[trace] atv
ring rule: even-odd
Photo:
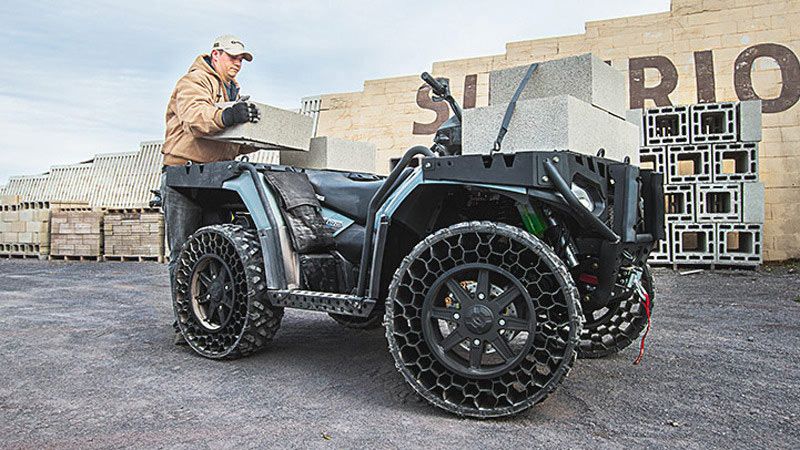
[[[651,249],[664,237],[663,175],[622,162],[569,151],[522,151],[461,156],[461,112],[445,79],[422,74],[439,101],[447,101],[455,114],[436,133],[432,147],[417,146],[408,150],[387,176],[235,161],[168,167],[165,183],[191,197],[204,209],[204,224],[183,245],[174,273],[173,306],[180,331],[191,348],[205,358],[239,358],[266,348],[279,329],[285,307],[324,312],[346,327],[365,329],[383,326],[394,365],[410,386],[431,404],[454,414],[484,418],[516,414],[545,399],[564,379],[578,357],[599,358],[620,351],[636,340],[648,324],[654,283],[646,262]]]

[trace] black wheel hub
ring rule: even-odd
[[[459,266],[444,273],[435,281],[424,302],[422,310],[422,327],[424,338],[429,344],[436,358],[450,370],[471,378],[490,378],[508,372],[528,353],[532,345],[536,324],[533,303],[528,293],[516,277],[501,268],[486,264],[474,263]],[[474,285],[474,290],[465,288]]]
[[[209,332],[217,332],[228,324],[233,316],[235,291],[232,274],[226,263],[218,255],[208,254],[201,257],[194,266],[191,277],[190,293],[193,313],[197,321]]]

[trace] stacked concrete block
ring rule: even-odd
[[[690,121],[689,107],[683,106],[667,106],[648,110],[644,118],[644,143],[648,146],[678,145],[690,143]]]
[[[518,102],[502,144],[502,151],[507,152],[523,150],[570,150],[584,154],[595,155],[600,148],[605,149],[606,157],[611,159],[622,160],[628,157],[634,163],[638,163],[639,157],[637,149],[639,140],[637,128],[632,124],[592,105],[570,96],[560,96],[527,100]],[[493,147],[508,106],[503,104],[465,110],[462,134],[462,153],[467,154],[488,154]]]
[[[707,103],[692,105],[690,109],[692,127],[691,134],[692,143],[698,144],[728,142],[736,142],[738,135],[737,128],[738,120],[738,105],[734,102],[724,102],[722,103]]]
[[[0,255],[8,257],[38,257],[49,254],[50,240],[50,225],[49,216],[50,212],[45,202],[21,202],[20,196],[3,196],[0,200]]]
[[[640,154],[640,161],[639,165],[641,169],[646,169],[661,173],[666,174],[667,162],[667,155],[665,147],[641,147],[639,152]]]
[[[761,138],[761,101],[746,101],[703,104],[629,111],[628,120],[634,122],[641,116],[642,145],[640,152],[643,168],[665,172],[665,209],[670,253],[666,256],[660,248],[651,254],[650,262],[656,264],[663,263],[701,265],[735,265],[752,266],[761,263],[762,232],[765,216],[764,185],[759,182],[758,142]]]
[[[72,206],[61,208],[57,206],[51,211],[51,246],[50,259],[98,260],[103,255],[103,231],[102,226],[105,213],[99,210],[92,210],[88,207]]]
[[[163,216],[160,212],[152,210],[109,210],[103,220],[103,259],[107,261],[138,261],[149,260],[163,262],[164,254],[164,221]]]
[[[622,74],[591,54],[544,62],[539,65],[522,91],[508,126],[508,131],[502,143],[502,152],[529,150],[570,150],[594,156],[602,148],[607,158],[619,160],[628,158],[638,164],[639,135],[637,126],[625,120],[625,82]],[[462,133],[462,153],[467,154],[485,154],[492,150],[510,102],[530,66],[526,65],[490,72],[489,106],[464,110]]]
[[[326,169],[346,171],[375,173],[377,148],[374,144],[363,142],[357,142],[329,137],[317,137],[310,140],[310,148],[308,152],[303,152],[284,150],[280,152],[280,164],[315,169]]]
[[[257,103],[262,119],[257,123],[245,123],[232,126],[215,135],[206,137],[212,140],[249,145],[259,149],[268,150],[282,150],[286,149],[300,151],[308,151],[314,127],[314,119],[309,116],[277,108],[265,104]],[[220,103],[219,107],[224,108],[229,106],[233,103]]]
[[[713,146],[714,182],[738,182],[758,180],[758,144],[753,142],[737,142],[729,143],[717,144]]]
[[[625,78],[623,74],[590,53],[582,55],[539,63],[518,99],[525,100],[564,95],[568,95],[615,115],[619,118],[624,118],[626,113]],[[504,105],[509,103],[530,66],[519,66],[503,70],[491,71],[489,79],[489,105]]]
[[[669,184],[694,183],[699,183],[712,182],[713,178],[712,151],[711,145],[707,144],[701,145],[692,145],[672,146],[668,147],[667,154],[668,163],[667,168],[666,179]]]

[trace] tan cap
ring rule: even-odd
[[[221,50],[233,56],[243,55],[244,59],[248,61],[252,61],[253,57],[251,53],[245,51],[245,47],[243,41],[237,37],[232,35],[223,35],[216,38],[212,46],[212,50]]]

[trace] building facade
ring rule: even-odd
[[[587,22],[583,34],[508,43],[504,54],[457,60],[434,62],[431,71],[435,77],[448,77],[454,94],[465,108],[487,105],[488,101],[488,79],[490,71],[591,52],[625,74],[630,109],[636,108],[738,100],[762,99],[763,138],[759,151],[761,180],[766,185],[764,243],[764,260],[781,260],[800,257],[800,227],[796,218],[800,213],[800,90],[800,0],[673,0],[669,12],[599,21]],[[317,134],[371,142],[379,146],[377,170],[387,172],[389,159],[401,155],[408,147],[419,144],[429,145],[434,132],[449,114],[445,103],[434,103],[418,74],[366,81],[361,92],[321,95]]]

